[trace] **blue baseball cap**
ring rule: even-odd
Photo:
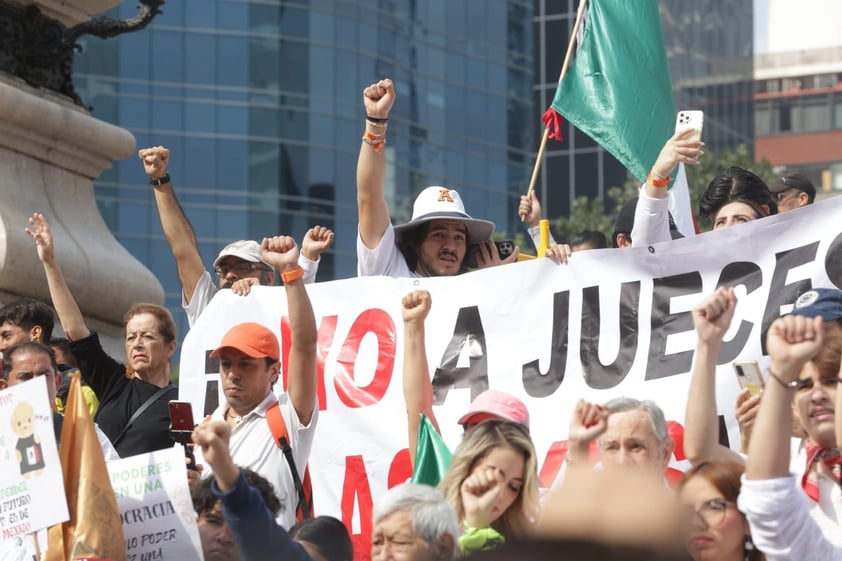
[[[842,291],[836,289],[814,288],[799,296],[795,303],[791,313],[813,318],[818,316],[822,317],[824,321],[834,321],[842,318]]]

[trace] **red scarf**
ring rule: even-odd
[[[839,484],[842,479],[842,452],[837,448],[822,447],[809,441],[806,442],[806,453],[807,459],[805,472],[802,478],[801,485],[807,495],[816,502],[819,502],[818,472],[818,465],[814,471],[813,465],[820,461],[828,467],[834,480]]]

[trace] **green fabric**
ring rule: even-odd
[[[466,525],[463,533],[459,538],[460,552],[465,556],[481,551],[493,549],[502,545],[505,543],[505,537],[501,534],[491,527],[481,528],[474,528]]]
[[[452,454],[426,415],[422,414],[419,426],[414,470],[412,475],[411,482],[437,486],[445,474],[451,462]]]
[[[590,0],[579,49],[557,91],[551,107],[592,138],[619,160],[634,177],[643,181],[667,139],[674,135],[675,109],[658,8],[656,0]]]

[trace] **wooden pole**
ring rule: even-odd
[[[558,82],[560,83],[566,74],[568,69],[573,50],[576,42],[578,32],[587,4],[587,0],[581,0],[577,13],[577,15],[563,63]],[[545,127],[528,189],[527,196],[530,196],[534,190],[543,160],[547,142],[549,135],[549,127]]]

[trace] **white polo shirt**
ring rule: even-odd
[[[279,524],[288,530],[295,522],[295,514],[298,497],[289,467],[281,449],[275,443],[266,418],[266,413],[274,403],[279,402],[282,416],[286,425],[293,456],[299,476],[303,482],[305,467],[310,455],[318,414],[318,403],[314,402],[313,411],[309,425],[302,425],[295,410],[288,401],[288,394],[282,394],[279,401],[271,390],[263,401],[241,419],[243,420],[232,428],[230,442],[230,451],[235,464],[241,467],[249,468],[268,480],[272,484],[283,507],[276,520]],[[225,421],[225,414],[229,408],[226,402],[211,415],[212,419]],[[211,467],[205,464],[202,476],[207,477],[212,474]],[[201,459],[197,449],[197,463]]]

